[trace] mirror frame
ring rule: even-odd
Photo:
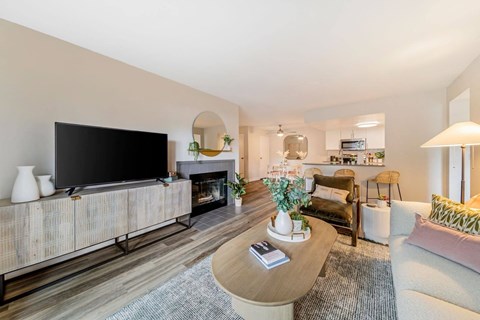
[[[299,136],[302,136],[303,138],[303,143],[305,144],[306,148],[306,152],[304,157],[302,158],[292,157],[289,152],[289,155],[284,159],[291,160],[303,160],[307,157],[308,153],[308,138],[304,135],[299,134],[295,134],[293,135],[289,135],[284,138],[283,143],[283,152],[290,151],[287,146],[286,142],[288,137],[295,137],[297,140]]]
[[[206,149],[200,148],[199,151],[200,154],[210,157],[214,157],[222,153],[225,147],[225,142],[223,142],[223,145],[221,149]],[[195,123],[198,118],[205,114],[209,113],[213,114],[218,117],[221,121],[225,130],[225,135],[226,133],[226,127],[225,123],[221,117],[216,113],[212,111],[204,111],[200,113],[199,113],[195,118],[192,125],[192,137],[193,141],[197,141],[195,139],[195,131],[194,133]]]

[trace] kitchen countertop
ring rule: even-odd
[[[316,165],[335,166],[348,166],[367,167],[385,167],[385,164],[374,164],[376,163],[370,164],[354,164],[336,163],[326,162],[322,162],[320,163],[303,163],[303,165]]]

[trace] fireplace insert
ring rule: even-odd
[[[227,205],[227,187],[226,183],[227,179],[227,171],[221,171],[217,172],[212,172],[196,174],[192,174],[189,178],[192,182],[192,217],[212,210]]]

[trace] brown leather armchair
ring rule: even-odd
[[[321,219],[339,229],[347,230],[351,233],[352,241],[352,246],[357,246],[358,232],[360,217],[360,203],[359,198],[354,197],[355,193],[354,192],[355,185],[353,177],[334,177],[319,175],[314,175],[314,180],[312,190],[315,190],[316,185],[345,190],[350,191],[346,199],[346,204],[330,200],[319,198],[312,196],[312,202],[310,206],[301,208],[300,210],[302,214],[315,217]]]

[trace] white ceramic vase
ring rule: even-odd
[[[38,187],[35,179],[33,175],[33,170],[34,166],[17,166],[18,174],[13,187],[11,199],[11,202],[14,203],[26,202],[36,200],[40,198]]]
[[[278,233],[284,235],[288,235],[292,232],[293,224],[290,215],[286,212],[283,211],[279,211],[278,215],[276,216],[275,223],[275,228],[277,232]]]
[[[55,189],[54,185],[51,180],[50,182],[51,176],[52,175],[39,175],[41,176],[36,176],[37,183],[39,191],[40,196],[42,197],[46,197],[54,194],[55,193]]]
[[[237,207],[241,207],[242,205],[242,198],[235,198],[235,206]]]

